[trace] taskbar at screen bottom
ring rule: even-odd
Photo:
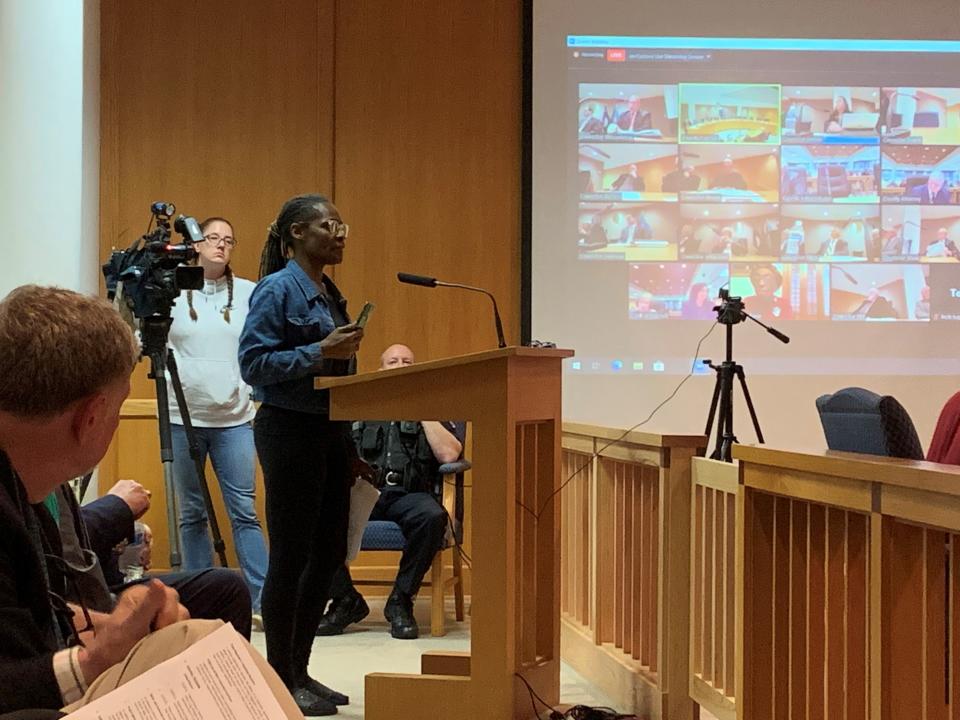
[[[747,374],[760,375],[808,376],[812,375],[937,376],[960,376],[960,358],[834,357],[738,357],[734,359],[743,366]],[[643,357],[617,356],[590,356],[576,356],[564,361],[564,372],[570,376],[585,375],[651,376],[662,375],[714,375],[714,370],[704,361],[709,358],[703,357],[695,360],[689,357],[647,355]],[[720,364],[722,357],[710,359],[715,364]]]

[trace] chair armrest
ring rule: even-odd
[[[442,475],[455,474],[467,471],[472,467],[471,462],[464,460],[460,460],[455,462],[447,463],[440,465],[439,472]]]

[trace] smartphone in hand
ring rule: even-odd
[[[366,302],[361,311],[354,324],[361,329],[365,328],[370,315],[375,306],[372,302]]]

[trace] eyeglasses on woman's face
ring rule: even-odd
[[[219,247],[221,244],[226,247],[231,249],[235,247],[238,241],[232,236],[222,236],[216,233],[211,233],[203,236],[203,241],[207,243],[212,247]]]
[[[328,218],[320,222],[319,225],[325,229],[334,237],[338,239],[347,239],[349,232],[349,225],[333,218]]]

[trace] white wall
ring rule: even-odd
[[[1,0],[0,5],[0,207],[0,296],[23,283],[54,284],[90,293],[97,291],[99,176],[99,0]]]

